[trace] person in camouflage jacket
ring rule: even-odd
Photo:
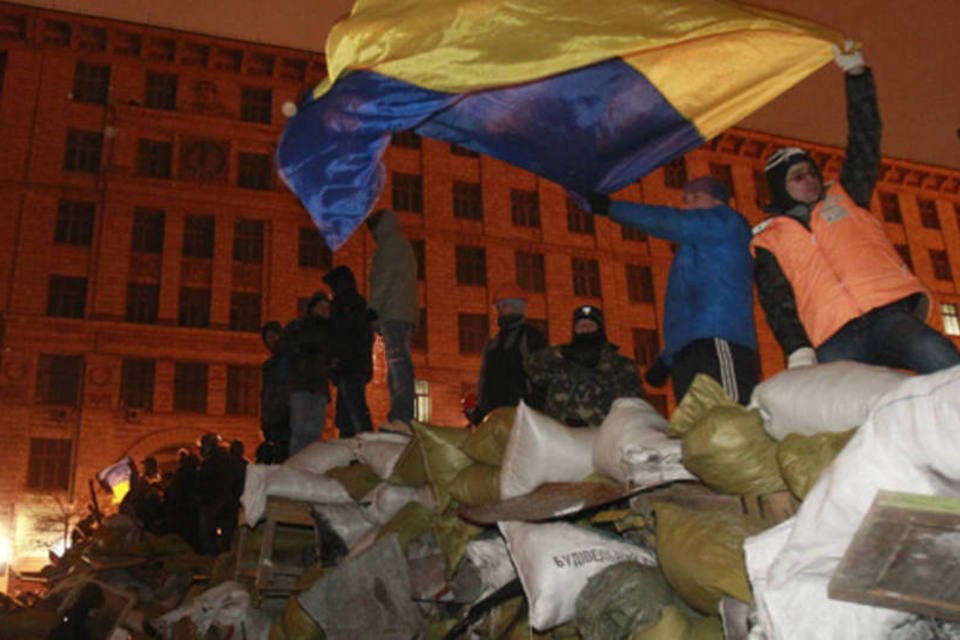
[[[544,412],[569,426],[595,426],[600,424],[606,416],[614,400],[621,397],[644,397],[636,362],[617,353],[618,347],[607,340],[601,309],[587,305],[577,308],[573,317],[573,338],[569,344],[553,346],[527,356],[524,365],[532,381],[544,389],[546,398]]]

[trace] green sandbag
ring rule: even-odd
[[[469,506],[475,506],[498,501],[500,497],[500,468],[481,463],[474,463],[460,471],[449,486],[449,493],[456,501]]]
[[[461,449],[474,460],[489,465],[499,467],[511,433],[516,413],[516,407],[500,407],[487,414],[479,426],[469,434],[461,445]]]
[[[649,626],[657,621],[660,611],[664,606],[675,603],[678,598],[659,568],[646,566],[636,562],[623,562],[608,567],[590,578],[577,598],[575,620],[578,631],[584,640],[628,640],[637,629]]]
[[[392,533],[397,533],[401,548],[406,551],[410,542],[417,539],[432,530],[434,515],[432,510],[418,502],[412,501],[401,508],[388,523],[381,528],[377,535],[377,540]]]
[[[652,626],[640,630],[632,636],[632,640],[724,640],[722,622],[719,617],[713,616],[698,618],[686,615],[674,606],[667,606],[661,611],[659,621]]]
[[[378,485],[382,481],[370,467],[364,464],[353,464],[329,469],[324,475],[338,481],[355,501],[359,501]]]
[[[403,486],[421,487],[427,484],[428,480],[426,473],[423,456],[417,435],[415,432],[409,443],[399,457],[388,480],[392,484]]]
[[[473,460],[460,450],[459,446],[469,433],[463,429],[432,426],[414,422],[412,427],[416,432],[423,456],[426,472],[437,502],[437,512],[443,513],[450,501],[449,487],[460,471],[473,464]]]
[[[753,601],[747,576],[742,544],[746,538],[764,530],[768,526],[759,520],[745,516],[722,511],[692,511],[667,503],[656,503],[656,546],[661,569],[672,586],[686,602],[702,612],[711,614],[717,611],[717,605],[722,596],[729,595],[746,602]]]
[[[268,640],[323,640],[326,636],[322,629],[312,619],[301,606],[296,595],[288,599],[286,607],[281,617],[276,618],[272,624]]]
[[[798,434],[788,434],[778,445],[776,455],[777,462],[782,475],[791,492],[802,501],[825,469],[845,446],[856,432],[855,428],[841,433],[822,433],[811,436],[805,436]]]
[[[464,556],[467,544],[481,533],[483,529],[467,522],[458,516],[459,505],[453,501],[445,512],[435,516],[433,523],[433,531],[439,547],[443,553],[446,563],[448,576],[452,576]]]
[[[740,406],[731,399],[720,384],[714,378],[701,373],[696,375],[688,390],[676,408],[668,424],[667,435],[671,437],[681,437],[694,426],[697,421],[708,411],[717,406],[728,406],[735,407]]]
[[[707,411],[683,437],[682,442],[683,465],[710,487],[720,492],[735,495],[767,494],[787,490],[780,472],[776,457],[777,444],[764,430],[761,417],[758,411],[746,409],[738,406],[717,406]]]

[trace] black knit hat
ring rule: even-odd
[[[777,212],[785,212],[802,203],[800,203],[789,195],[786,188],[786,177],[790,167],[803,162],[808,162],[822,183],[822,174],[811,156],[805,151],[797,147],[786,147],[779,149],[769,156],[765,169],[765,174],[770,190],[772,200],[771,205],[773,210]]]

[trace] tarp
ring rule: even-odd
[[[806,21],[725,0],[645,0],[641,2],[562,0],[430,0],[358,0],[351,15],[332,29],[326,47],[329,76],[287,124],[276,155],[281,176],[303,202],[332,250],[342,245],[375,204],[386,178],[380,161],[393,132],[408,130],[487,154],[543,176],[578,194],[616,191],[717,134],[785,91],[831,59],[831,43],[843,41],[839,33]]]

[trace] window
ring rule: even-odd
[[[421,213],[423,212],[423,200],[422,177],[416,174],[394,173],[392,179],[392,205],[395,210],[400,211],[407,211]]]
[[[260,220],[238,219],[234,222],[233,261],[249,263],[262,263],[263,255],[264,223]]]
[[[917,203],[922,225],[926,228],[935,229],[940,229],[941,227],[935,201],[927,199],[918,199]]]
[[[475,183],[456,181],[453,184],[453,214],[455,218],[462,219],[479,221],[483,219],[482,198],[481,187],[479,183]]]
[[[531,227],[538,228],[540,223],[539,197],[537,192],[517,189],[511,189],[511,217],[512,221],[515,226]]]
[[[172,171],[172,143],[147,139],[140,139],[138,143],[137,160],[137,174],[141,176],[162,179],[170,179]]]
[[[572,258],[573,287],[575,295],[587,297],[600,297],[601,291],[599,268],[598,262],[592,259],[578,258]]]
[[[27,25],[26,16],[9,13],[0,13],[0,39],[9,40],[25,40],[27,33]]]
[[[573,198],[567,197],[567,223],[568,231],[572,233],[585,234],[591,235],[595,233],[595,228],[594,215],[581,209]]]
[[[227,385],[226,414],[231,415],[245,415],[254,416],[258,415],[259,403],[260,371],[258,367],[244,366],[231,366],[227,367]]]
[[[240,152],[238,158],[238,187],[260,190],[268,190],[272,189],[273,170],[271,157],[267,154]]]
[[[178,322],[179,326],[203,328],[208,327],[210,323],[210,303],[211,295],[209,289],[186,287],[181,287],[179,297],[179,313]]]
[[[2,96],[6,69],[8,57],[8,51],[0,51],[0,96]]]
[[[629,302],[654,303],[654,289],[653,284],[652,271],[649,266],[628,264],[626,267],[626,274]]]
[[[108,65],[95,65],[77,61],[75,68],[74,83],[72,97],[74,101],[104,105],[106,104],[110,85],[111,70]]]
[[[259,331],[261,324],[261,294],[250,292],[232,292],[230,310],[230,330],[254,332]]]
[[[126,359],[122,361],[120,397],[121,406],[131,408],[152,409],[154,392],[155,376],[155,361],[150,359]]]
[[[684,158],[681,156],[664,165],[664,185],[669,188],[680,189],[687,183],[687,172]]]
[[[142,47],[142,41],[140,35],[122,32],[114,32],[112,37],[113,45],[113,50],[115,54],[135,57],[139,57]]]
[[[241,120],[248,122],[266,124],[270,124],[272,120],[272,90],[246,87],[242,89],[241,98]]]
[[[929,249],[929,254],[933,269],[935,278],[939,280],[949,281],[953,280],[951,267],[949,262],[948,253],[944,250]]]
[[[206,413],[207,397],[208,365],[200,363],[189,363],[179,362],[175,364],[174,379],[174,392],[173,407],[175,411]]]
[[[772,196],[765,172],[761,170],[754,170],[753,177],[756,195],[756,199],[755,203],[758,208],[762,210],[772,201]]]
[[[129,283],[127,289],[126,322],[150,324],[157,322],[159,305],[159,284]]]
[[[38,367],[36,393],[36,401],[44,404],[67,405],[75,406],[79,403],[81,383],[84,365],[83,356],[75,356],[40,354],[38,361]]]
[[[84,317],[86,297],[87,281],[86,277],[50,276],[48,282],[47,315],[53,317],[80,318]]]
[[[405,130],[407,131],[394,132],[391,136],[391,146],[413,149],[421,149],[421,137],[411,130]]]
[[[182,42],[180,64],[184,66],[192,66],[207,67],[210,55],[210,46],[191,42]]]
[[[73,129],[68,129],[64,166],[65,171],[71,171],[93,173],[98,173],[100,169],[103,137],[103,133]]]
[[[431,416],[431,403],[429,386],[429,382],[425,380],[415,380],[415,414],[414,419],[423,423],[429,423]]]
[[[458,314],[458,338],[460,354],[467,355],[481,354],[488,339],[489,331],[489,317],[485,314]]]
[[[263,53],[249,53],[246,60],[246,72],[252,75],[256,75],[272,77],[276,63],[275,56]]]
[[[59,204],[55,235],[55,242],[60,243],[87,246],[91,246],[94,225],[95,207],[94,202],[82,202],[66,200],[61,200]]]
[[[428,317],[426,308],[420,308],[418,325],[411,337],[411,349],[422,351],[428,351]]]
[[[72,32],[71,25],[65,22],[50,20],[46,20],[43,25],[42,38],[42,43],[57,46],[69,47],[71,42]]]
[[[466,147],[454,143],[450,145],[450,150],[451,154],[466,157],[479,157],[478,153]]]
[[[213,258],[215,226],[214,217],[209,215],[187,215],[185,219],[183,246],[183,257],[208,258]]]
[[[647,241],[647,234],[639,229],[635,227],[627,225],[620,225],[621,233],[621,238],[626,241],[632,241],[643,242]]]
[[[944,333],[951,336],[960,336],[960,317],[958,317],[958,306],[953,303],[941,303],[941,310],[943,319]]]
[[[897,194],[880,192],[879,196],[883,219],[887,222],[901,224],[903,220],[899,200]]]
[[[213,52],[213,60],[212,64],[213,68],[219,71],[225,71],[238,72],[240,71],[243,58],[243,53],[241,50],[216,47]]]
[[[527,318],[526,322],[539,331],[547,340],[549,343],[549,324],[547,319],[543,318]]]
[[[300,227],[299,232],[298,257],[298,263],[300,267],[310,268],[329,269],[332,265],[332,254],[316,227]]]
[[[485,248],[481,247],[467,246],[456,246],[456,271],[457,283],[463,285],[486,285],[486,261]]]
[[[913,266],[911,254],[908,246],[903,244],[895,244],[894,246],[897,251],[900,255],[904,263],[913,271]]]
[[[81,50],[98,52],[102,52],[106,50],[107,34],[104,28],[85,25],[81,25],[78,30],[77,46]]]
[[[165,212],[161,210],[137,207],[134,212],[134,218],[131,247],[133,252],[146,253],[162,253],[164,244]]]
[[[31,438],[28,464],[27,481],[27,488],[38,490],[59,490],[64,491],[69,488],[69,479],[72,457],[72,440],[68,439],[38,438]]]
[[[409,240],[413,250],[417,264],[417,280],[421,281],[425,280],[426,263],[425,258],[425,241],[421,239]]]
[[[146,79],[146,86],[144,103],[146,107],[167,110],[174,110],[176,107],[178,87],[178,76],[171,74],[165,74],[148,72]]]
[[[731,167],[730,165],[721,163],[710,163],[709,168],[711,176],[723,183],[726,188],[728,193],[732,196],[735,194]]]
[[[517,285],[522,289],[528,291],[542,292],[545,291],[545,278],[544,259],[543,254],[530,252],[516,252],[515,256],[516,276]]]
[[[634,358],[641,367],[646,368],[650,366],[655,360],[660,350],[660,345],[657,331],[653,329],[634,328],[632,331],[633,337],[633,352]]]

